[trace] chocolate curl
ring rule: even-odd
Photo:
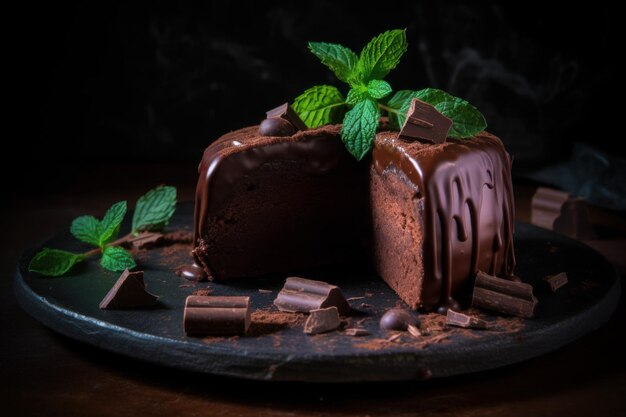
[[[183,323],[185,332],[189,335],[221,335],[246,334],[251,322],[249,304],[250,304],[249,297],[243,296],[188,296],[185,303]]]

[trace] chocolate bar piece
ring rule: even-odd
[[[466,328],[485,329],[487,326],[487,322],[477,317],[454,311],[454,310],[448,308],[446,320],[447,325]]]
[[[312,335],[331,331],[337,329],[341,323],[337,307],[334,306],[326,308],[318,309],[310,311],[310,315],[307,319],[304,326],[304,333]]]
[[[146,291],[145,284],[143,278],[143,271],[130,272],[127,268],[99,304],[100,309],[122,309],[143,307],[147,307],[155,305],[159,297]]]
[[[489,275],[479,270],[476,277],[471,306],[494,311],[501,313],[528,318],[532,317],[534,313],[534,309],[538,301],[533,294],[533,287],[529,284],[503,279]]]
[[[418,99],[413,99],[407,114],[406,118],[399,135],[400,138],[409,140],[424,139],[436,143],[442,143],[446,141],[448,132],[452,124],[452,120],[446,117],[431,105]]]
[[[305,130],[308,128],[298,115],[288,103],[285,103],[267,112],[266,111],[266,115],[267,119],[274,118],[281,118],[287,121],[293,125],[297,130]]]
[[[321,309],[332,306],[337,307],[339,314],[344,315],[350,313],[350,307],[348,303],[345,299],[339,287],[324,282],[297,277],[289,277],[274,302],[279,310],[289,312],[303,312],[307,313],[312,310]]]
[[[249,297],[243,296],[196,296],[192,295],[187,297],[185,304],[183,321],[185,333],[189,335],[222,335],[245,334],[250,326],[251,318],[249,306],[250,302]]]
[[[596,236],[593,231],[585,201],[581,199],[571,197],[569,193],[562,191],[545,187],[539,187],[533,196],[531,202],[531,223],[544,228],[578,239],[592,239]]]
[[[552,292],[555,292],[560,288],[567,284],[568,282],[567,274],[564,272],[562,272],[555,275],[545,277],[544,279],[547,284],[549,285]]]

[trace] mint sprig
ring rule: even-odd
[[[342,140],[350,153],[359,161],[372,149],[381,114],[389,116],[389,127],[393,130],[400,130],[405,120],[412,99],[417,98],[430,104],[454,122],[447,136],[454,138],[469,138],[486,128],[485,119],[477,109],[466,101],[440,90],[429,88],[417,91],[409,90],[400,90],[389,98],[393,88],[384,79],[399,63],[408,46],[405,29],[398,29],[385,32],[375,37],[364,47],[359,55],[343,45],[320,42],[309,42],[309,48],[339,79],[351,86],[345,99],[336,87],[325,85],[312,87],[296,98],[293,106],[295,110],[309,128],[314,128],[327,124],[343,122],[341,133]]]
[[[167,225],[175,210],[176,204],[176,187],[160,186],[149,191],[138,199],[135,212],[133,216],[131,232],[118,239],[121,224],[127,211],[127,201],[119,201],[109,208],[101,220],[89,215],[81,216],[75,219],[72,223],[70,229],[71,234],[79,240],[97,248],[83,253],[74,253],[57,249],[44,248],[34,256],[29,264],[29,271],[39,273],[46,276],[59,276],[65,274],[76,264],[98,254],[102,254],[100,263],[103,268],[113,271],[121,271],[134,268],[136,263],[131,254],[120,246],[128,243],[142,233],[157,232],[162,230]]]

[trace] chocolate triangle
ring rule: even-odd
[[[99,304],[100,309],[121,309],[143,307],[148,307],[156,304],[158,297],[146,291],[143,276],[143,271],[130,272],[127,268]]]

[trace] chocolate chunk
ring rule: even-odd
[[[588,210],[585,201],[581,199],[571,197],[569,193],[562,191],[545,187],[539,187],[533,196],[531,202],[531,223],[544,228],[578,239],[591,239],[595,237],[589,217]]]
[[[310,315],[306,321],[304,327],[304,332],[307,334],[317,334],[334,330],[338,328],[341,323],[337,307],[334,306],[326,308],[311,310]]]
[[[395,330],[406,331],[409,325],[414,327],[418,325],[418,321],[412,313],[404,309],[395,308],[387,311],[382,317],[380,321],[380,328],[387,330]]]
[[[568,282],[567,274],[564,272],[562,272],[555,275],[545,277],[544,279],[547,284],[549,285],[552,292],[555,292],[560,288],[567,284]]]
[[[154,306],[159,297],[146,291],[145,284],[143,278],[144,271],[130,272],[127,268],[99,304],[100,309],[122,309]]]
[[[295,312],[309,312],[316,309],[321,309],[332,306],[336,307],[341,315],[345,315],[350,312],[350,307],[343,295],[339,287],[320,281],[311,280],[298,277],[289,277],[274,302],[280,311]]]
[[[269,118],[262,121],[259,127],[259,134],[262,136],[276,136],[280,137],[289,136],[293,135],[297,130],[293,124],[286,120],[281,118]]]
[[[446,320],[447,325],[461,327],[465,328],[484,329],[487,327],[487,322],[477,317],[469,315],[449,309],[448,308]]]
[[[529,318],[533,316],[535,307],[538,301],[533,294],[533,287],[529,284],[503,279],[489,275],[481,271],[476,274],[476,279],[472,299],[472,306],[511,315]]]
[[[448,132],[453,122],[437,110],[431,105],[418,99],[413,99],[409,108],[405,122],[400,132],[399,137],[406,140],[424,139],[436,143],[442,143],[446,141]]]
[[[298,115],[288,103],[285,103],[267,112],[266,115],[267,119],[274,118],[281,118],[288,121],[298,130],[306,130],[307,127]]]
[[[249,297],[243,296],[196,296],[192,295],[187,297],[185,304],[183,321],[185,333],[189,335],[222,335],[245,334],[249,328],[250,322]]]

